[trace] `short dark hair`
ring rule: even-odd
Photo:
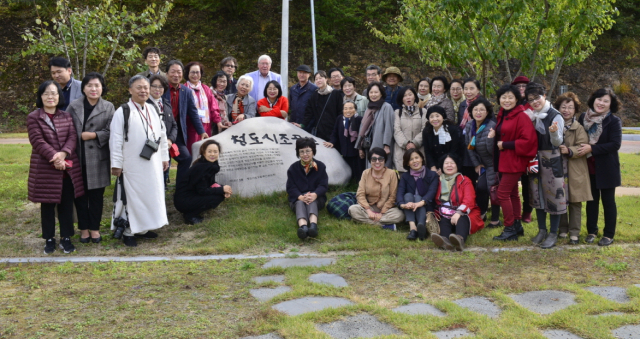
[[[344,73],[341,68],[335,67],[330,69],[329,68],[328,74],[330,77],[332,73],[336,71],[340,72],[340,73],[344,78]]]
[[[383,157],[384,159],[385,164],[387,162],[388,156],[386,152],[382,148],[378,147],[375,147],[369,150],[369,151],[367,160],[370,162],[373,155],[377,155]]]
[[[354,78],[349,76],[347,76],[342,79],[340,83],[342,89],[347,82],[350,83],[355,87],[356,86],[356,82]]]
[[[282,88],[280,84],[276,80],[272,80],[268,82],[267,82],[264,88],[263,92],[263,96],[266,98],[268,98],[267,91],[267,89],[271,83],[272,84],[278,89],[278,94],[276,99],[279,99],[282,95]]]
[[[420,84],[424,81],[426,81],[429,86],[429,93],[431,90],[431,79],[427,77],[420,79],[417,84],[417,88],[419,88]]]
[[[480,91],[481,86],[480,82],[477,79],[473,78],[467,78],[463,80],[463,88],[465,84],[470,82],[473,83]]]
[[[419,99],[416,91],[413,87],[409,86],[406,86],[401,88],[397,95],[396,99],[396,103],[401,107],[404,105],[403,98],[407,91],[409,91],[413,93],[416,103]]]
[[[371,101],[369,94],[372,87],[376,86],[378,87],[380,92],[381,92],[381,100],[385,100],[386,96],[386,93],[384,84],[381,82],[371,82],[367,87],[367,99]]]
[[[68,59],[61,57],[52,57],[49,61],[49,68],[51,68],[53,66],[65,68],[70,68],[72,67],[70,62]]]
[[[462,163],[458,155],[454,153],[446,153],[438,159],[438,166],[437,168],[442,170],[444,161],[447,159],[445,158],[451,158],[455,163],[458,171],[459,173],[462,169]]]
[[[218,71],[213,77],[211,81],[212,90],[215,90],[217,83],[218,78],[222,76],[226,77],[227,81],[227,85],[226,89],[230,89],[231,84],[231,80],[229,76],[224,72],[222,71]]]
[[[344,101],[343,105],[343,109],[346,104],[351,104],[353,105],[355,110],[357,110],[357,106],[355,102],[351,100],[348,100]]]
[[[220,68],[223,69],[227,62],[232,61],[236,67],[235,69],[237,70],[238,64],[237,59],[231,56],[229,56],[222,59],[222,61],[220,63]]]
[[[435,105],[428,108],[426,113],[427,119],[428,120],[430,119],[429,118],[432,113],[436,113],[442,116],[443,118],[443,122],[442,129],[443,127],[446,132],[449,132],[448,128],[448,124],[449,125],[454,123],[452,121],[448,119],[446,112],[444,108],[438,105]],[[433,127],[429,121],[427,121],[424,128],[427,132],[427,134],[429,134],[433,132]]]
[[[319,75],[324,78],[328,78],[327,74],[326,72],[322,70],[318,70],[314,75],[314,80],[317,75]]]
[[[315,157],[316,151],[316,146],[315,141],[313,138],[305,137],[304,138],[300,138],[296,140],[296,155],[299,159],[300,158],[299,153],[300,150],[308,147],[311,148],[313,154]]]
[[[218,149],[219,149],[219,153],[222,153],[221,145],[216,140],[212,139],[208,139],[203,142],[200,147],[199,150],[200,157],[203,159],[205,158],[205,153],[208,146],[213,145],[217,145]]]
[[[494,115],[493,108],[492,104],[485,98],[481,96],[474,100],[468,107],[468,111],[471,118],[472,120],[473,118],[472,113],[474,108],[479,105],[481,104],[485,107],[487,111],[487,115],[484,121],[486,122],[492,119],[493,119]]]
[[[159,49],[159,48],[151,46],[146,48],[145,48],[142,53],[143,58],[146,59],[149,53],[156,53],[159,57],[161,53]]]
[[[454,79],[450,82],[449,87],[454,83],[459,83],[461,86],[462,88],[464,85],[464,83],[462,79]]]
[[[616,113],[622,106],[618,99],[617,95],[611,89],[607,88],[602,88],[595,91],[589,98],[587,104],[590,109],[594,110],[593,106],[595,99],[600,98],[608,94],[611,98],[610,112]]]
[[[544,96],[546,95],[546,91],[545,86],[539,83],[537,83],[531,82],[527,84],[525,91],[525,95],[527,100],[530,95],[539,96]]]
[[[447,92],[449,89],[449,83],[445,76],[437,76],[430,80],[430,89],[431,91],[433,87],[433,83],[436,81],[440,81],[443,83],[444,87],[444,91]]]
[[[380,75],[382,73],[382,69],[378,66],[374,64],[370,64],[372,65],[367,66],[365,70],[365,74],[366,76],[366,71],[372,70],[376,70],[378,75]]]
[[[417,153],[420,157],[422,160],[423,167],[426,164],[425,157],[420,150],[415,148],[411,148],[411,149],[406,150],[403,156],[403,168],[408,171],[410,170],[410,166],[409,164],[411,157],[413,153]]]
[[[573,101],[575,110],[574,114],[577,114],[579,111],[581,103],[579,99],[575,93],[571,92],[567,92],[563,94],[559,96],[558,96],[554,103],[554,107],[558,110],[559,110],[561,105],[566,102],[569,101]]]
[[[180,60],[174,59],[175,60],[171,60],[167,63],[165,71],[166,72],[168,73],[171,66],[175,65],[179,65],[184,73],[185,69],[184,65],[183,64]]]
[[[149,79],[150,86],[156,80],[160,81],[161,85],[163,88],[165,93],[169,91],[169,84],[167,79],[165,76],[157,74],[153,74]]]
[[[58,83],[52,80],[46,80],[38,87],[36,101],[36,108],[43,108],[44,104],[42,98],[42,96],[46,89],[52,84],[56,86],[58,93],[58,103],[57,108],[60,109],[65,106],[66,103],[62,89]],[[61,65],[57,67],[62,67]]]
[[[183,78],[188,81],[189,80],[188,75],[189,77],[190,68],[192,68],[194,66],[199,66],[200,68],[200,74],[202,78],[204,75],[204,67],[201,62],[195,61],[191,61],[193,62],[190,62],[184,67]]]
[[[100,73],[96,72],[89,72],[83,79],[81,83],[81,89],[82,95],[86,97],[84,90],[85,87],[89,82],[90,81],[94,79],[98,79],[101,84],[102,88],[102,92],[101,96],[104,96],[107,92],[108,90],[106,86],[104,78]]]
[[[500,97],[506,93],[509,92],[513,93],[515,97],[517,102],[519,102],[522,98],[522,97],[518,88],[514,85],[508,84],[504,84],[497,90],[496,95],[496,99],[498,103],[499,106],[500,104]]]

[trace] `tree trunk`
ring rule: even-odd
[[[482,62],[482,94],[483,92],[486,96],[487,76],[487,63],[485,59],[483,59]]]
[[[106,77],[106,73],[108,69],[116,50],[118,46],[119,39],[122,33],[122,31],[124,28],[125,27],[121,27],[121,29],[113,43],[114,45],[112,46],[114,46],[108,59],[105,65],[105,67],[102,74],[103,77]]]
[[[540,39],[543,31],[543,27],[542,25],[539,29],[535,42],[533,52],[533,54],[530,66],[530,72],[533,72],[531,78],[531,82],[535,76],[536,71],[535,68],[535,62],[537,58],[537,54],[540,42]],[[546,0],[544,1],[545,9],[544,20],[547,21],[548,19],[550,7],[549,2]]]
[[[507,51],[505,51],[505,58],[504,60],[507,73],[509,81],[509,83],[511,83],[513,78],[512,79],[511,72],[509,64],[509,55]]]
[[[85,41],[83,49],[83,60],[82,75],[83,80],[86,74],[86,62],[87,58],[88,40],[88,34],[89,36],[88,29],[88,15],[89,9],[87,6],[85,14],[85,23],[84,27]]]
[[[548,91],[547,96],[548,100],[551,100],[559,75],[561,69],[564,61],[566,58],[566,56],[564,56],[560,58],[556,58],[556,62],[552,79],[551,85]]]
[[[74,31],[73,27],[73,23],[71,22],[69,13],[69,9],[66,2],[63,1],[64,6],[66,14],[66,20],[69,26],[75,53],[74,54],[75,57],[76,75],[79,75],[80,71],[79,70],[79,64],[78,50]]]

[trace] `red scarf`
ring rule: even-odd
[[[469,120],[471,120],[470,114],[468,109],[471,104],[474,101],[478,98],[479,98],[480,94],[477,95],[477,96],[471,99],[467,99],[466,102],[467,102],[467,106],[465,109],[464,114],[460,123],[460,126],[463,131],[465,127]]]

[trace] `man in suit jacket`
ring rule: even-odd
[[[187,123],[191,123],[194,127],[202,139],[209,138],[208,134],[205,132],[198,114],[198,110],[195,104],[192,90],[180,83],[183,80],[184,66],[179,60],[171,60],[167,65],[166,72],[168,76],[169,84],[169,91],[164,93],[163,98],[167,100],[171,103],[172,111],[174,117],[178,125],[178,134],[175,143],[178,147],[180,155],[174,159],[178,162],[176,184],[180,183],[182,178],[185,178],[192,161],[191,151],[187,147]]]
[[[275,80],[283,87],[281,76],[278,74],[270,71],[271,66],[272,62],[271,58],[267,55],[261,55],[258,60],[258,70],[247,74],[246,75],[251,77],[254,82],[253,88],[249,94],[250,96],[254,98],[257,102],[264,97],[264,89],[266,85],[269,81]]]
[[[76,99],[82,97],[81,86],[81,81],[74,79],[72,75],[73,72],[70,61],[61,57],[54,57],[50,59],[49,63],[52,79],[58,83],[62,89],[63,94],[65,101],[65,105],[60,109],[65,111],[70,103]]]
[[[143,57],[148,68],[147,70],[137,74],[142,75],[149,78],[153,75],[162,75],[166,77],[166,73],[161,71],[159,66],[161,61],[160,56],[160,50],[156,47],[147,47],[143,52]]]

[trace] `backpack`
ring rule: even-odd
[[[356,193],[354,192],[346,192],[337,195],[331,199],[327,205],[327,211],[334,216],[339,219],[351,219],[350,215],[348,214],[348,210],[351,205],[357,204]]]

